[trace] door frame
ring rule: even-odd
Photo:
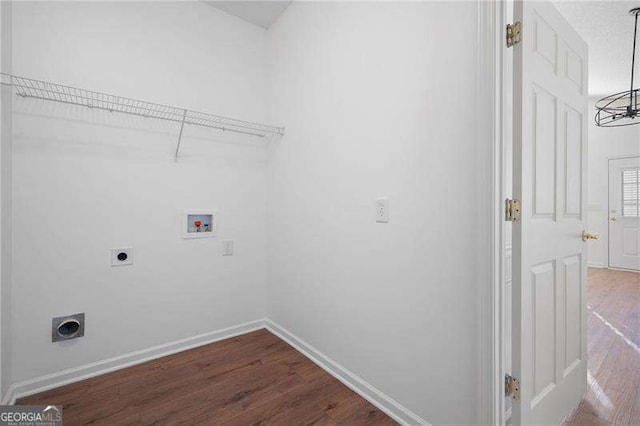
[[[502,100],[504,89],[503,69],[506,29],[506,5],[513,0],[498,0],[494,1],[476,0],[478,11],[477,40],[477,82],[476,103],[478,136],[476,158],[486,164],[486,173],[478,177],[477,182],[480,190],[475,211],[480,215],[481,223],[487,224],[486,229],[479,229],[477,253],[481,274],[478,278],[478,295],[480,302],[478,329],[479,346],[481,353],[478,362],[480,377],[478,383],[479,424],[505,425],[504,370],[504,332],[503,328],[504,308],[503,301],[504,261],[504,198],[504,172],[503,168],[504,146],[503,121],[506,113]],[[491,188],[490,192],[486,193],[486,188]]]
[[[611,189],[610,174],[611,161],[628,159],[639,158],[640,160],[640,155],[634,155],[622,154],[624,155],[611,156],[607,157],[607,199],[606,203],[607,207],[606,211],[607,221],[607,228],[606,226],[607,234],[607,264],[605,267],[608,269],[625,271],[636,272],[640,272],[637,270],[612,267],[611,264],[611,223],[609,219],[610,211],[611,211],[610,200],[611,195],[610,192]]]
[[[478,399],[479,424],[504,425],[506,421],[504,379],[506,371],[504,351],[505,333],[503,328],[505,312],[504,300],[505,258],[504,206],[505,182],[505,144],[510,141],[504,133],[504,124],[512,118],[512,109],[507,109],[503,97],[505,92],[506,30],[509,6],[513,9],[513,0],[498,0],[494,1],[476,0],[478,11],[477,40],[477,84],[476,103],[478,136],[477,145],[479,149],[476,158],[486,164],[486,174],[478,177],[479,194],[476,212],[481,216],[481,223],[488,224],[487,229],[478,230],[480,235],[478,244],[479,262],[481,273],[479,277],[478,293],[480,304],[478,327],[479,346],[481,351],[478,363],[480,378],[478,382]],[[486,188],[491,188],[490,194],[486,192]]]

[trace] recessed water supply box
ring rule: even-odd
[[[77,314],[52,318],[52,342],[56,342],[60,341],[69,340],[84,336],[85,328],[85,313],[79,313]]]
[[[215,237],[217,232],[217,212],[214,210],[185,210],[184,214],[183,229],[183,238],[187,239],[190,238],[208,238]]]

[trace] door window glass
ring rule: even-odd
[[[622,216],[627,217],[640,217],[640,168],[634,168],[632,169],[628,169],[622,170],[622,195],[623,193],[622,202]]]

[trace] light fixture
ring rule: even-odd
[[[640,89],[634,89],[634,74],[635,60],[636,40],[638,25],[638,16],[640,13],[640,7],[629,10],[629,14],[635,17],[633,46],[631,70],[631,77],[630,90],[610,95],[599,100],[596,104],[597,112],[595,116],[596,125],[600,127],[619,127],[640,124],[640,107],[638,98]]]

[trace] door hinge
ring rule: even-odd
[[[519,222],[521,218],[521,205],[519,200],[511,199],[505,199],[505,220],[512,222]]]
[[[515,400],[519,400],[520,396],[520,380],[507,374],[505,376],[505,396],[510,397]]]
[[[521,42],[521,30],[522,24],[518,21],[512,24],[508,24],[506,27],[506,43],[507,47],[511,47]]]

